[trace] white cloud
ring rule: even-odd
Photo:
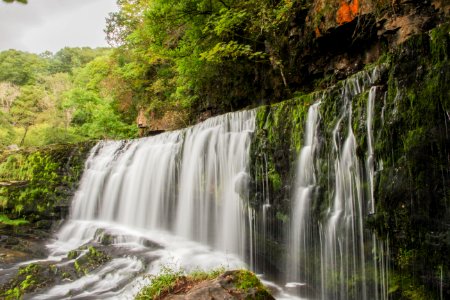
[[[15,49],[39,53],[48,50],[55,52],[60,49],[66,46],[76,47],[77,46],[88,46],[93,47],[106,46],[105,37],[103,30],[105,26],[105,19],[111,11],[117,11],[116,0],[29,0],[27,5],[22,5],[17,3],[11,4],[7,4],[0,0],[0,50]]]

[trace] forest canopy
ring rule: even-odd
[[[136,130],[131,122],[127,122],[120,115],[107,86],[108,82],[114,80],[109,62],[110,49],[71,48],[65,48],[55,53],[46,52],[39,55],[13,50],[4,51],[0,53],[0,121],[2,125],[0,131],[0,143],[3,147],[13,144],[29,146],[78,141],[95,138],[122,138],[135,136]]]

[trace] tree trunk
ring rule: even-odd
[[[29,127],[27,127],[29,126],[25,127],[25,131],[20,143],[20,147],[22,147],[26,137],[28,130]]]

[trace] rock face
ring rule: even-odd
[[[450,100],[450,24],[444,23],[430,31],[416,34],[422,30],[427,17],[415,19],[404,15],[386,22],[385,27],[402,28],[404,35],[396,35],[396,39],[408,38],[396,48],[384,54],[377,64],[380,75],[371,85],[377,92],[373,125],[374,158],[377,166],[374,183],[375,214],[364,215],[364,226],[382,239],[389,240],[391,273],[389,296],[395,299],[409,298],[411,294],[423,299],[438,299],[440,292],[443,298],[450,297],[450,262],[449,199],[447,190],[450,185],[448,122],[449,122]],[[311,204],[312,218],[318,222],[323,220],[334,192],[329,178],[334,178],[333,169],[330,165],[330,153],[333,153],[330,137],[342,108],[341,81],[326,89],[309,94],[300,95],[294,99],[258,109],[256,122],[257,126],[251,152],[252,158],[251,164],[253,188],[251,204],[258,213],[256,241],[257,257],[263,273],[269,272],[278,273],[280,278],[286,277],[283,253],[287,253],[288,243],[280,232],[287,232],[291,216],[296,161],[303,143],[302,137],[308,106],[317,101],[321,101],[320,110],[319,147],[316,164],[318,185]],[[368,97],[367,92],[351,100],[353,121],[351,127],[356,137],[356,153],[364,170],[365,149],[368,143],[366,106]],[[359,75],[372,74],[374,68],[369,68]],[[343,60],[341,70],[352,62]],[[270,199],[270,208],[265,210],[268,194]],[[406,23],[423,24],[406,27]],[[341,136],[337,143],[344,142]]]

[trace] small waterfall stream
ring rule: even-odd
[[[374,104],[377,87],[372,85],[379,73],[376,68],[371,75],[364,72],[346,81],[341,89],[340,101],[342,102],[341,112],[331,133],[319,133],[320,111],[320,104],[316,103],[309,108],[308,117],[306,121],[304,143],[299,156],[289,241],[289,254],[287,258],[287,287],[296,290],[299,295],[314,299],[387,299],[387,270],[384,244],[364,228],[365,217],[375,212],[374,187],[375,166],[373,144],[373,124]],[[318,135],[331,138],[329,142],[331,153],[328,154],[328,180],[329,184],[326,202],[327,207],[321,216],[313,215],[313,202],[317,200],[313,192],[316,187],[318,176],[327,176],[327,174],[318,174],[315,165],[318,159],[315,154],[319,141]],[[367,146],[364,165],[357,153],[358,144],[353,128],[353,100],[368,89],[366,117]]]
[[[313,226],[311,218],[311,208],[312,194],[316,185],[315,153],[319,142],[318,138],[319,114],[319,102],[310,106],[306,123],[305,131],[304,144],[300,152],[297,169],[296,181],[297,181],[293,204],[292,217],[293,221],[291,226],[289,242],[290,256],[292,258],[287,265],[287,276],[288,286],[293,286],[307,282],[311,282],[311,278],[306,278],[312,275],[313,270],[309,268],[308,261],[311,255],[310,247],[314,242]]]

